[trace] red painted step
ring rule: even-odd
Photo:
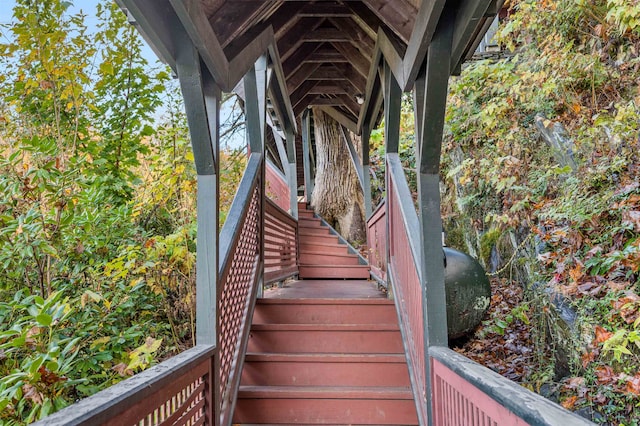
[[[253,324],[360,324],[364,325],[371,324],[397,324],[397,315],[393,301],[386,299],[258,299],[253,317]]]
[[[299,249],[300,253],[313,252],[321,252],[327,254],[348,254],[348,248],[344,245],[334,244],[319,242],[315,242],[301,241],[299,245]]]
[[[246,356],[242,377],[243,385],[252,386],[263,385],[267,383],[271,386],[347,386],[400,387],[409,388],[410,382],[404,354],[381,355],[377,354],[250,354]]]
[[[332,265],[328,264],[324,265],[311,265],[299,264],[299,276],[306,279],[316,278],[317,279],[368,279],[370,276],[370,269],[368,265]]]
[[[378,389],[353,387],[339,390],[333,387],[326,388],[284,387],[242,387],[239,392],[234,423],[305,424],[356,424],[399,425],[418,424],[414,403],[409,390],[402,388],[388,388]]]
[[[328,254],[320,252],[313,252],[305,251],[301,252],[299,261],[301,264],[312,265],[359,265],[359,260],[357,255],[349,254]]]
[[[330,232],[329,228],[323,227],[310,227],[312,228],[299,227],[298,229],[298,233],[300,237],[305,236],[332,236]]]
[[[269,351],[276,347],[278,352],[301,353],[377,353],[382,354],[403,353],[402,339],[397,325],[369,325],[365,326],[349,324],[347,325],[339,324],[323,325],[307,324],[253,324],[251,330],[247,352],[258,352]]]

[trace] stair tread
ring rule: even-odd
[[[312,305],[364,305],[368,304],[377,305],[394,305],[394,301],[389,299],[384,299],[380,298],[376,299],[371,298],[369,299],[361,298],[343,299],[321,298],[282,299],[273,298],[261,298],[257,299],[257,304],[272,304],[295,305],[301,304]]]
[[[247,386],[241,385],[238,394],[238,398],[287,399],[368,399],[401,400],[413,399],[412,393],[409,387],[394,387],[340,386],[257,386],[253,385]]]
[[[387,354],[383,353],[379,354],[375,353],[359,354],[327,353],[255,353],[251,352],[246,354],[245,362],[307,362],[311,363],[320,362],[345,363],[406,363],[406,359],[404,354]]]
[[[251,331],[339,331],[359,331],[363,332],[388,331],[399,331],[399,326],[396,324],[252,324]]]
[[[343,257],[355,258],[359,257],[355,254],[349,253],[348,252],[343,254],[343,253],[337,254],[339,253],[330,253],[318,251],[302,250],[300,250],[300,254],[303,255],[303,254],[308,255],[328,256]]]

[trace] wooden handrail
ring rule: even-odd
[[[444,424],[445,418],[448,423],[481,424],[469,422],[468,413],[476,410],[484,418],[503,419],[501,424],[522,425],[592,425],[593,423],[564,409],[558,405],[446,347],[432,347],[428,350],[432,365],[433,387],[434,424]],[[465,412],[459,410],[451,412],[452,405],[470,407],[474,408]]]
[[[159,424],[167,418],[176,419],[178,425],[187,424],[190,419],[193,423],[209,414],[204,420],[206,424],[213,424],[213,400],[211,391],[213,374],[213,359],[215,352],[215,345],[198,345],[111,387],[78,402],[33,424],[39,426],[88,425],[104,424],[121,425],[133,425],[151,417],[154,421],[149,424]]]

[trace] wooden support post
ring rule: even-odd
[[[381,79],[383,83],[385,131],[385,150],[387,154],[397,154],[399,147],[399,136],[402,92],[396,79],[385,60],[380,70]],[[386,234],[387,238],[386,247],[386,261],[388,266],[391,262],[390,253],[390,249],[391,245],[389,239],[391,232],[389,224],[389,219],[391,215],[390,209],[391,199],[385,204],[386,216],[387,220],[386,227]],[[392,184],[390,178],[390,172],[386,166],[385,179],[385,187],[390,188]],[[394,298],[393,282],[389,281],[387,294],[390,299]]]
[[[290,192],[290,209],[292,217],[298,219],[297,189],[297,171],[296,162],[295,139],[294,130],[287,126],[285,129],[286,144],[287,148],[288,170],[288,174],[287,174]]]
[[[371,123],[364,123],[362,130],[361,138],[362,148],[362,166],[363,190],[365,209],[365,220],[369,219],[372,213],[371,187],[370,170],[370,145],[369,143],[371,131],[370,127]]]
[[[424,322],[425,361],[427,387],[426,392],[428,401],[432,400],[431,368],[428,348],[435,346],[448,346],[447,327],[447,313],[444,278],[444,253],[442,247],[442,224],[440,206],[439,172],[440,158],[451,59],[453,26],[453,17],[450,10],[445,10],[437,27],[428,51],[425,62],[421,68],[414,88],[416,119],[418,194],[419,217],[421,228],[421,262],[423,294]],[[432,405],[428,404],[429,425],[433,420]]]
[[[306,202],[310,204],[313,191],[313,181],[311,168],[310,143],[310,114],[308,109],[303,112],[302,119],[302,133],[303,155],[303,161],[305,185]]]
[[[267,65],[267,58],[264,54],[256,62],[254,66],[247,73],[244,77],[245,95],[245,114],[246,118],[247,134],[249,138],[249,146],[252,153],[260,153],[263,159],[261,166],[259,182],[260,188],[260,224],[259,228],[260,236],[259,270],[257,279],[258,297],[262,297],[263,293],[264,251],[264,226],[265,182],[265,136],[267,96],[269,71]]]
[[[196,343],[219,347],[217,297],[219,258],[219,173],[219,120],[221,93],[213,78],[201,65],[200,57],[191,42],[185,39],[176,59],[176,67],[184,100],[197,173],[197,230],[196,277]],[[207,424],[218,425],[220,420],[217,414],[220,403],[218,375],[211,373],[219,371],[220,361],[217,352],[211,361],[209,378],[207,382],[205,412]]]

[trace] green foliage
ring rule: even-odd
[[[533,234],[532,243],[521,251],[539,254],[533,269],[522,274],[532,281],[522,283],[530,288],[533,281],[546,281],[546,287],[567,297],[580,314],[579,327],[589,331],[574,339],[581,342],[569,355],[574,375],[592,377],[581,392],[567,384],[567,407],[601,406],[611,422],[628,422],[631,416],[629,399],[640,394],[640,379],[634,375],[638,368],[637,347],[638,287],[640,275],[640,200],[637,129],[640,116],[637,97],[640,78],[637,55],[640,47],[637,1],[599,0],[522,0],[511,2],[511,14],[500,30],[500,42],[515,53],[511,58],[470,63],[451,83],[443,164],[447,194],[454,194],[442,208],[451,219],[445,223],[464,223],[465,241],[476,241],[475,251],[485,258],[495,244],[505,246],[509,241],[496,235],[512,236],[514,250],[521,250],[513,236]],[[544,125],[561,124],[571,139],[576,168],[566,167],[541,138],[535,124],[538,113]],[[538,326],[541,335],[561,336],[561,332],[549,321]],[[596,326],[610,331],[611,335],[591,341],[589,334]],[[617,377],[617,393],[607,391],[615,381]],[[511,314],[494,327],[506,326]],[[605,367],[611,370],[610,376],[601,374]],[[548,366],[540,364],[540,371],[548,371]],[[547,337],[538,342],[546,345]]]
[[[106,0],[99,5],[97,33],[88,32],[84,15],[70,15],[68,0],[17,0],[12,23],[1,26],[0,69],[0,233],[0,424],[26,424],[109,386],[195,343],[195,201],[196,177],[180,92],[170,83],[165,68],[152,68],[141,56],[142,41],[115,3]],[[245,164],[241,151],[230,154],[223,152],[225,173],[220,176],[222,205],[229,205]],[[229,135],[238,129],[242,116],[234,113]]]

